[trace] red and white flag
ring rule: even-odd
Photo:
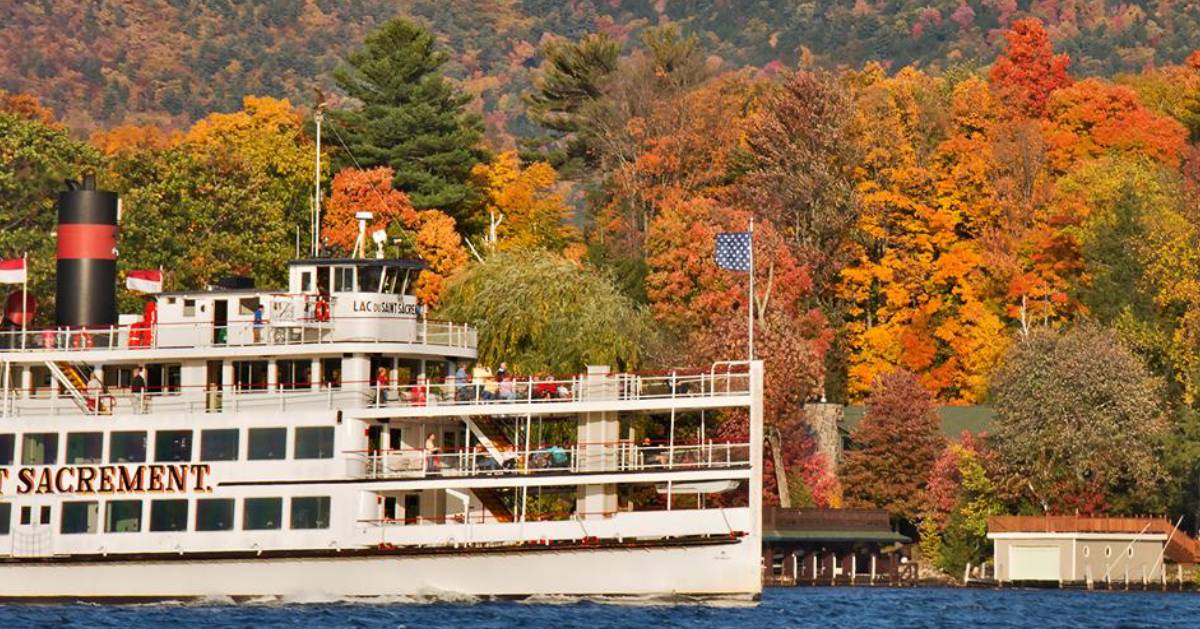
[[[157,293],[162,292],[163,284],[161,270],[131,270],[127,272],[126,287],[130,290],[147,293]]]
[[[0,260],[0,284],[20,284],[27,282],[27,266],[25,258],[17,258],[19,259]]]

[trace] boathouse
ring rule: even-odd
[[[799,509],[767,508],[763,515],[763,554],[764,584],[779,586],[812,585],[915,585],[918,564],[909,560],[911,539],[893,531],[887,511],[876,509]]]
[[[1172,522],[1162,518],[1126,518],[1063,516],[994,516],[988,521],[988,538],[993,541],[995,577],[997,583],[1082,585],[1151,584],[1166,581],[1168,564],[1192,564],[1196,562],[1198,547],[1196,541],[1177,529]]]

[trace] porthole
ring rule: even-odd
[[[1127,550],[1127,555],[1132,558],[1134,554],[1134,549],[1131,545]]]
[[[1110,546],[1106,546],[1105,549],[1105,556],[1106,558],[1111,557],[1112,553],[1112,550]]]
[[[1090,547],[1084,545],[1082,553],[1085,558],[1090,556]]]

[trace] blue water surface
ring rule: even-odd
[[[995,627],[1200,627],[1200,593],[1107,592],[1011,590],[818,588],[768,590],[760,603],[707,603],[606,601],[559,599],[537,602],[488,601],[353,603],[320,603],[166,604],[115,606],[87,605],[0,605],[0,628],[149,627],[182,627],[208,629],[285,627],[358,628],[377,627],[419,629],[466,627],[477,629],[523,627],[552,629],[641,627],[698,629],[736,627],[742,629],[818,627],[909,627],[985,629]]]

